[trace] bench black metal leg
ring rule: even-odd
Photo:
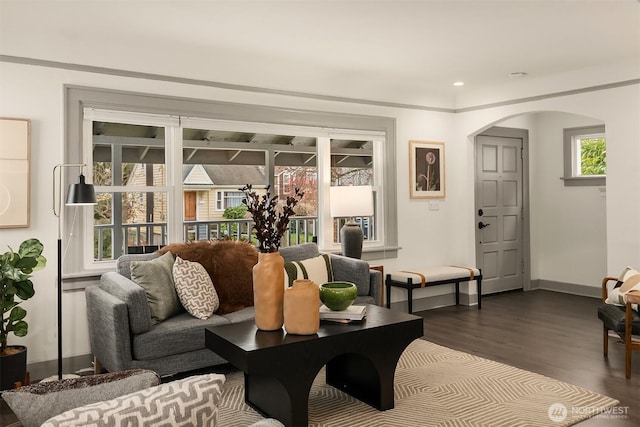
[[[477,279],[476,283],[477,283],[478,302],[478,310],[482,309],[481,308],[482,290],[482,279]]]
[[[411,314],[412,314],[412,307],[413,291],[412,287],[407,289],[408,293],[408,313]]]
[[[460,282],[455,282],[455,298],[456,305],[459,305],[459,286]]]
[[[390,299],[391,293],[390,275],[387,275],[386,284],[386,308],[390,308],[391,303]]]

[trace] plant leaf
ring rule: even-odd
[[[33,284],[30,280],[23,280],[23,281],[15,283],[16,289],[16,295],[23,300],[26,300],[34,296],[35,292]]]
[[[15,322],[21,320],[25,318],[27,314],[26,310],[19,306],[15,306],[11,312],[10,311],[9,319]]]
[[[19,337],[23,337],[27,335],[28,331],[28,324],[24,321],[18,321],[12,324],[11,324],[7,327],[7,331],[12,331],[15,335]]]
[[[34,239],[29,239],[22,242],[18,251],[19,256],[22,258],[28,257],[29,258],[35,258],[39,257],[42,253],[44,248],[42,243],[38,239],[32,238]]]

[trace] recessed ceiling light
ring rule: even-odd
[[[527,76],[527,73],[525,72],[511,72],[513,73],[509,73],[509,78],[522,78]]]
[[[464,82],[460,81],[456,81],[458,82],[454,82],[453,85],[456,86],[464,86]]]

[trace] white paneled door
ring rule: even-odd
[[[523,254],[523,190],[522,155],[523,139],[489,136],[477,136],[476,141],[476,246],[477,262],[483,273],[483,294],[488,294],[523,288],[524,259]]]

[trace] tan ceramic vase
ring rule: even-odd
[[[311,335],[316,334],[320,326],[319,307],[320,303],[319,288],[317,284],[311,280],[305,279],[298,279],[293,281],[293,286],[285,290],[284,295],[284,325],[285,329],[288,334]]]
[[[254,266],[253,271],[254,304],[255,312],[255,322],[258,329],[268,331],[276,330],[282,328],[283,324],[284,271],[284,261],[279,252],[273,252],[271,253],[259,253],[258,258],[258,263]]]

